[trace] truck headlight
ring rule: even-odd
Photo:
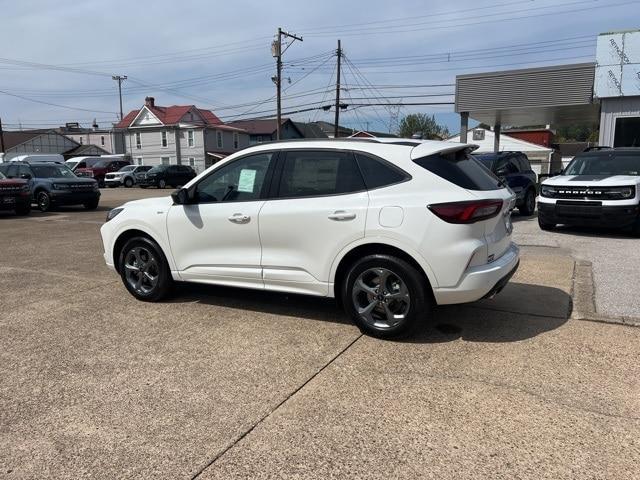
[[[542,185],[540,191],[541,195],[544,197],[548,197],[552,198],[556,196],[557,190],[553,187],[545,185]]]

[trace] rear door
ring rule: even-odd
[[[295,291],[326,296],[329,292],[329,273],[332,262],[344,247],[364,236],[369,198],[363,179],[352,153],[346,151],[313,149],[315,150],[286,150],[281,156],[272,193],[275,198],[267,200],[260,213],[260,237],[262,245],[262,257],[261,262],[266,289]]]

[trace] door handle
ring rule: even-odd
[[[249,222],[251,217],[247,215],[240,213],[236,213],[229,217],[228,216],[228,220],[234,223],[240,224],[244,224]]]
[[[354,213],[347,212],[343,210],[338,210],[328,216],[328,218],[335,221],[345,221],[352,220],[356,218],[356,214]]]

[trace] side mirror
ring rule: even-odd
[[[29,180],[32,178],[32,175],[28,173],[20,175],[21,180],[22,179]]]
[[[171,194],[173,200],[175,204],[181,205],[185,205],[190,203],[190,198],[188,190],[184,188],[181,188]]]

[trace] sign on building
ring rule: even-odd
[[[595,98],[602,98],[628,96],[640,96],[640,30],[634,31],[602,34],[598,36],[596,54],[596,70],[594,92]]]

